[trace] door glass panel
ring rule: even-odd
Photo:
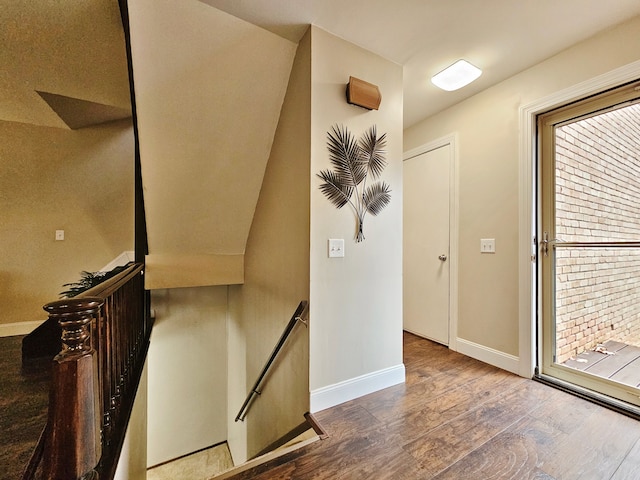
[[[561,241],[576,242],[637,241],[640,237],[640,105],[636,104],[556,127],[555,131],[556,235]]]
[[[554,201],[551,258],[551,279],[552,323],[553,363],[635,387],[640,386],[640,104],[627,105],[558,124],[553,128]]]
[[[612,342],[640,347],[640,248],[605,248],[571,247],[573,248],[556,248],[555,259],[556,351],[555,362],[584,370],[593,359],[602,357],[591,353],[616,354]],[[640,380],[640,368],[638,374]]]

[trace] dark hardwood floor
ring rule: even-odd
[[[33,362],[26,368],[22,367],[21,348],[22,336],[0,337],[0,480],[14,480],[20,478],[30,458],[45,425],[48,408],[48,395],[50,379],[50,359],[38,362]]]
[[[519,377],[448,350],[442,346],[409,334],[405,334],[406,384],[389,388],[314,414],[330,436],[269,463],[235,476],[234,480],[319,479],[394,479],[470,479],[605,480],[640,479],[640,422],[537,382]]]

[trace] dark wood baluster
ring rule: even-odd
[[[112,350],[113,354],[112,377],[112,386],[113,388],[111,400],[111,411],[115,423],[117,423],[118,414],[121,395],[120,382],[121,345],[120,336],[120,326],[117,320],[117,310],[113,307],[111,310],[110,320],[112,325]]]
[[[117,325],[114,316],[114,310],[111,304],[109,306],[109,350],[110,351],[109,380],[110,389],[109,398],[109,413],[113,427],[117,424],[116,411],[116,407],[118,394],[117,385],[117,364],[118,358],[117,347]]]
[[[124,342],[123,338],[122,323],[121,319],[122,315],[118,304],[114,302],[113,322],[116,328],[116,336],[115,340],[116,352],[116,374],[115,378],[116,384],[115,413],[116,418],[120,418],[120,406],[122,403],[122,397],[124,393],[122,390],[122,381],[124,365],[124,355],[122,349]]]
[[[107,428],[104,393],[105,389],[105,357],[106,359],[105,344],[106,344],[104,334],[105,324],[107,320],[104,311],[104,305],[95,321],[95,347],[98,358],[98,385],[100,385],[99,393],[100,411],[100,430],[103,446],[108,435]]]
[[[125,320],[125,309],[122,301],[119,297],[116,301],[117,309],[116,322],[118,323],[120,336],[119,338],[120,346],[120,365],[119,372],[120,376],[119,381],[120,391],[121,395],[120,400],[120,404],[122,403],[122,399],[127,395],[126,387],[126,383],[128,375],[128,361],[127,338],[128,331],[127,324]],[[121,294],[124,289],[122,289],[117,292],[117,296],[121,296]]]
[[[103,395],[104,375],[103,364],[104,350],[103,327],[105,320],[103,309],[92,321],[92,333],[91,338],[93,347],[96,352],[96,358],[99,390],[98,391],[98,404],[100,408],[98,414],[100,421],[101,444],[104,444],[105,435],[104,412],[104,400]]]
[[[61,325],[63,350],[54,358],[52,368],[52,382],[48,422],[50,434],[45,441],[47,454],[44,459],[43,467],[44,479],[89,479],[98,477],[94,469],[100,460],[101,454],[99,390],[96,353],[90,342],[91,323],[103,303],[102,299],[93,297],[63,299],[48,304],[43,308]]]
[[[133,302],[127,301],[125,306],[128,329],[128,371],[129,373],[127,383],[128,387],[127,389],[130,394],[133,390],[134,373],[136,364],[137,340],[137,334],[136,330],[138,326],[137,317]],[[128,298],[135,293],[135,283],[131,282],[128,286],[127,292],[124,297]]]
[[[112,331],[110,318],[106,310],[109,307],[105,306],[103,309],[105,309],[103,331],[104,356],[102,368],[103,382],[103,409],[105,438],[108,439],[111,437],[111,432],[113,424],[111,401],[113,393],[112,366],[113,359],[112,340]]]

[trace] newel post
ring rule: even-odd
[[[96,352],[89,344],[91,322],[103,303],[101,298],[88,297],[65,299],[47,304],[43,308],[49,313],[49,317],[58,321],[62,330],[62,350],[53,360],[47,432],[48,436],[45,443],[43,470],[44,478],[48,480],[70,480],[98,478],[94,469],[101,458],[101,446],[99,389]]]

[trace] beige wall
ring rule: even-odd
[[[636,47],[640,30],[640,17],[577,45],[463,102],[405,130],[404,147],[406,151],[453,132],[459,134],[459,257],[459,301],[458,338],[510,355],[518,355],[518,280],[518,229],[519,107],[525,105],[639,59],[640,55]],[[480,255],[479,238],[496,238],[496,255]]]
[[[233,422],[234,418],[299,302],[309,298],[309,163],[310,141],[310,37],[308,33],[299,45],[249,237],[246,254],[245,284],[230,289],[229,370],[229,416],[229,443],[235,462],[254,455],[303,422],[303,416],[309,409],[309,392],[308,369],[309,364],[308,329],[299,323],[294,329],[267,381],[260,397],[256,398],[244,422]]]
[[[153,466],[226,440],[227,395],[226,390],[227,375],[226,356],[227,287],[198,287],[190,288],[158,290],[152,292],[152,306],[156,314],[148,358],[148,439],[147,466]]]
[[[65,124],[36,92],[43,91],[130,110],[127,62],[122,23],[117,0],[84,0],[80,2],[18,1],[3,2],[1,16],[3,36],[0,52],[0,63],[2,67],[2,83],[0,87],[0,119],[10,121],[64,128]]]
[[[133,249],[134,140],[131,120],[117,122],[73,131],[66,129],[0,121],[0,241],[0,324],[44,320],[46,316],[42,309],[43,304],[58,298],[64,284],[77,281],[82,270],[97,271],[121,253]],[[65,241],[55,241],[55,230],[65,230]]]
[[[401,68],[312,26],[300,44],[256,212],[246,255],[246,284],[230,289],[229,366],[234,375],[229,377],[230,403],[240,405],[300,299],[310,298],[310,330],[297,326],[293,344],[267,384],[266,391],[255,402],[244,424],[229,422],[229,440],[235,460],[250,456],[298,424],[305,409],[311,407],[308,394],[336,387],[335,403],[346,400],[353,391],[335,386],[402,366],[401,224],[402,208],[402,72]],[[357,245],[354,239],[355,216],[346,209],[337,211],[319,191],[318,171],[329,167],[325,133],[333,124],[344,124],[358,136],[374,124],[388,136],[388,165],[381,177],[392,186],[392,202],[378,217],[368,216],[365,222],[365,240]],[[369,111],[345,103],[345,87],[350,74],[381,86],[383,101],[380,111]],[[345,238],[346,258],[327,259],[327,238]],[[307,333],[310,337],[309,379],[306,378],[305,343]]]
[[[280,111],[295,50],[295,44],[196,0],[130,0],[129,5],[141,158],[149,248],[146,283],[151,288],[161,288],[238,283],[242,282],[242,259]],[[231,265],[217,256],[237,256]],[[205,264],[207,268],[193,268],[194,264]],[[224,274],[216,275],[218,267]]]
[[[375,373],[402,366],[402,67],[346,42],[316,27],[311,28],[312,67],[311,118],[311,160],[310,183],[311,187],[310,262],[311,349],[310,382],[313,409],[314,395],[335,387],[338,398],[343,401],[350,396],[349,387],[339,388],[341,382],[367,378]],[[387,133],[387,166],[380,178],[391,185],[391,203],[376,217],[367,214],[364,224],[365,240],[359,243],[354,241],[355,217],[347,206],[338,211],[318,189],[322,181],[316,176],[319,171],[330,167],[326,142],[327,131],[335,124],[345,126],[358,137],[374,124],[380,134]],[[345,103],[345,88],[350,75],[380,86],[382,97],[380,109],[371,111]],[[328,258],[328,238],[343,238],[345,242],[345,258]]]
[[[141,158],[149,245],[146,286],[153,289],[152,306],[159,314],[152,340],[149,373],[149,466],[227,439],[227,381],[227,284],[247,283],[247,293],[229,310],[233,316],[228,326],[232,392],[229,408],[240,408],[234,397],[246,395],[245,375],[256,376],[256,364],[265,360],[258,354],[274,345],[264,336],[281,326],[270,322],[286,320],[303,294],[293,293],[293,308],[277,291],[278,306],[260,295],[270,269],[280,273],[280,265],[273,263],[272,243],[263,244],[263,234],[254,234],[251,264],[244,266],[244,255],[296,48],[296,44],[195,0],[129,0]],[[263,441],[260,432],[273,435],[274,420],[268,419],[266,425],[258,424],[257,441]],[[268,324],[254,330],[253,323],[267,320]],[[246,344],[250,356],[248,361],[241,355]],[[257,449],[245,440],[242,448]],[[294,293],[300,284],[293,282]],[[274,219],[266,215],[267,224]]]

